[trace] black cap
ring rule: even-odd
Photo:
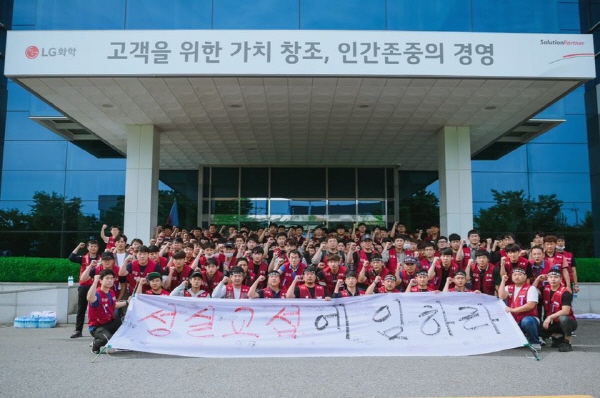
[[[405,256],[404,263],[407,264],[415,264],[417,263],[417,259],[416,258],[411,256],[407,256],[406,258]]]
[[[227,248],[231,248],[235,249],[235,244],[231,242],[227,242],[224,247]]]
[[[195,278],[193,277],[198,277],[202,278],[202,273],[198,271],[194,271],[190,276],[190,279]]]
[[[107,259],[114,259],[114,256],[112,252],[108,251],[102,253],[101,258],[102,260]]]
[[[361,237],[361,241],[364,241],[369,240],[373,241],[373,239],[371,235],[367,234]]]

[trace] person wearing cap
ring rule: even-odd
[[[317,284],[317,274],[316,276],[317,269],[313,267],[308,267],[304,269],[303,275],[296,275],[292,283],[289,287],[286,293],[286,298],[322,299],[331,300],[330,294],[326,287]],[[303,280],[304,284],[297,286],[297,283]]]
[[[104,270],[111,270],[115,275],[119,275],[119,267],[115,265],[114,258],[114,254],[110,251],[106,251],[101,254],[101,264],[97,264],[97,261],[92,261],[81,276],[80,280],[84,282],[94,278],[95,275],[99,274]],[[121,287],[117,279],[113,284],[112,288],[118,297]]]
[[[428,273],[431,285],[437,290],[442,290],[447,279],[453,277],[459,269],[458,265],[452,258],[452,249],[448,247],[442,249],[440,255],[440,259],[436,259],[428,271]]]
[[[242,284],[244,275],[243,268],[235,266],[230,269],[230,277],[224,277],[213,292],[212,297],[214,298],[237,299],[249,299],[249,287]]]
[[[476,263],[471,259],[470,259],[466,270],[467,280],[470,280],[472,289],[477,290],[489,295],[496,296],[497,294],[497,288],[500,284],[500,274],[498,268],[489,262],[490,254],[485,250],[479,250],[475,252]]]
[[[360,248],[352,253],[348,253],[347,261],[349,269],[356,271],[359,275],[364,265],[371,262],[373,257],[381,257],[374,249],[373,244],[373,239],[371,235],[365,233],[360,239]]]
[[[479,290],[473,291],[466,287],[467,280],[466,279],[466,274],[463,270],[458,270],[453,277],[447,277],[445,285],[442,291],[445,292],[461,292],[459,293],[470,292],[481,293]]]
[[[186,254],[182,251],[178,251],[173,254],[169,263],[168,270],[166,276],[165,285],[165,289],[170,291],[174,291],[178,286],[184,282],[189,279],[193,271],[191,267],[185,264]]]
[[[134,258],[131,254],[125,259],[126,265],[119,267],[119,276],[124,278],[118,278],[121,283],[128,282],[128,289],[122,288],[119,297],[119,299],[123,298],[126,290],[129,295],[134,293],[137,283],[141,278],[145,278],[150,272],[160,272],[160,266],[149,259],[149,248],[143,245],[138,248],[137,259],[130,261]]]
[[[348,270],[345,274],[345,279],[338,279],[333,292],[332,298],[340,298],[360,296],[365,294],[365,291],[358,289],[357,285],[358,283],[358,277],[356,272]],[[345,289],[341,288],[345,285]]]
[[[542,295],[544,311],[544,319],[541,331],[543,336],[552,337],[552,348],[558,347],[560,352],[568,352],[573,350],[571,344],[573,331],[577,329],[578,325],[573,312],[572,305],[573,295],[562,283],[562,269],[558,265],[549,270],[548,274],[538,276],[532,285],[536,287],[543,281],[549,282],[544,286]]]
[[[418,260],[412,256],[407,256],[404,260],[404,265],[397,267],[396,274],[396,285],[400,287],[401,291],[406,291],[412,279],[416,277],[417,264]]]
[[[513,283],[507,286],[508,275],[502,275],[502,279],[498,291],[498,297],[502,300],[508,300],[506,312],[511,313],[517,323],[520,327],[532,348],[537,350],[541,350],[541,344],[538,335],[539,318],[537,308],[539,300],[538,290],[534,287],[527,283],[527,279],[526,270],[520,267],[515,267],[512,271],[511,279]]]
[[[283,298],[284,296],[280,287],[281,280],[281,276],[277,270],[273,270],[268,273],[268,277],[267,286],[262,289],[258,289],[259,284],[265,281],[265,277],[262,275],[259,276],[251,287],[248,293],[248,298],[252,299],[259,298]]]
[[[148,274],[147,278],[142,279],[138,285],[137,289],[136,294],[142,294],[167,296],[171,295],[169,291],[163,288],[162,281],[162,277],[160,273],[156,272],[151,272],[153,273]],[[149,285],[149,288],[146,287]]]
[[[324,269],[318,271],[317,276],[319,280],[319,284],[326,286],[329,292],[333,291],[338,280],[343,280],[345,275],[347,271],[346,267],[340,265],[341,259],[339,255],[335,254],[331,254],[326,258],[327,264]]]
[[[124,301],[117,301],[116,296],[112,287],[115,280],[115,274],[110,270],[105,270],[94,276],[86,297],[88,304],[88,324],[90,333],[94,338],[92,345],[92,353],[97,354],[100,352],[100,348],[106,344],[121,325],[121,317],[115,315],[115,310],[124,307],[127,303]]]
[[[225,242],[224,248],[223,259],[222,264],[224,273],[227,274],[230,268],[236,264],[236,260],[235,255],[236,250],[235,243],[231,241]]]
[[[199,298],[203,298],[210,297],[210,294],[206,291],[202,289],[202,273],[198,271],[194,271],[190,276],[189,279],[184,280],[169,294],[172,296],[188,297]]]
[[[391,274],[387,274],[383,280],[383,286],[378,287],[376,286],[381,285],[381,276],[378,275],[374,280],[369,286],[365,292],[365,295],[369,295],[375,293],[400,293],[400,290],[396,289],[396,277]]]
[[[430,285],[429,280],[429,275],[427,270],[421,268],[416,271],[416,277],[411,280],[409,285],[405,292],[405,293],[422,292],[433,292],[438,291]]]
[[[358,283],[364,287],[365,289],[374,282],[375,279],[379,276],[379,282],[376,287],[379,288],[382,286],[381,281],[383,281],[388,274],[390,274],[389,270],[384,267],[383,260],[381,257],[375,256],[372,259],[370,264],[367,263],[361,270],[358,275]]]

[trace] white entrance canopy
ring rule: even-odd
[[[449,162],[460,158],[460,170],[470,175],[470,159],[499,143],[524,143],[560,121],[536,121],[543,128],[534,128],[530,118],[596,75],[592,35],[363,31],[250,31],[200,30],[138,31],[8,31],[5,74],[54,107],[87,134],[65,136],[71,139],[98,139],[121,154],[130,154],[144,142],[151,142],[153,169],[195,169],[203,165],[264,165],[397,166],[404,170],[439,170],[443,196],[451,194],[446,191]],[[470,179],[459,184],[470,196]],[[472,218],[472,209],[458,212]],[[459,141],[461,149],[450,150]],[[152,138],[145,141],[143,130]],[[447,135],[456,131],[460,138]]]

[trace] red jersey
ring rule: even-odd
[[[142,292],[145,294],[152,295],[169,296],[170,294],[170,292],[164,289],[161,289],[161,292],[157,294],[158,293],[153,293],[155,292],[151,289],[148,289]]]
[[[480,270],[477,264],[473,263],[471,269],[471,274],[472,288],[479,290],[483,293],[490,295],[495,295],[495,286],[494,273],[495,267],[490,263],[486,269],[483,275],[483,289],[480,289],[481,283]]]
[[[141,271],[142,267],[138,260],[134,260],[131,264],[131,270],[127,276],[129,287],[129,292],[133,294],[136,286],[136,282],[135,278],[142,277],[147,277],[148,274],[152,272],[159,272],[160,267],[153,261],[149,260],[145,267],[143,272]],[[127,267],[127,268],[129,272],[129,267]]]
[[[175,268],[171,278],[170,290],[172,291],[179,286],[183,282],[188,280],[190,276],[193,271],[192,268],[187,265],[183,265],[182,270],[178,272]]]
[[[543,294],[543,303],[545,315],[547,317],[558,312],[562,309],[562,297],[565,293],[569,293],[565,286],[560,286],[552,295],[550,298],[552,291],[550,284],[548,284],[544,287]],[[569,313],[567,316],[574,320],[575,319],[572,306],[571,305]],[[558,317],[553,319],[553,323],[559,323]]]
[[[89,303],[88,308],[88,324],[90,328],[93,328],[105,325],[111,322],[115,319],[116,293],[111,289],[107,294],[99,288],[96,293],[96,301],[93,303]]]
[[[335,288],[337,280],[343,280],[345,277],[346,267],[340,265],[337,273],[335,275],[328,266],[322,271],[323,275],[323,280],[325,283],[327,288],[331,293]]]
[[[326,297],[325,293],[325,289],[323,286],[319,285],[315,285],[314,288],[314,296],[311,295],[309,289],[306,285],[299,285],[298,288],[300,293],[300,297],[298,298],[312,299],[316,299],[320,298],[324,299]]]
[[[234,286],[230,283],[225,286],[226,290],[226,292],[224,298],[227,299],[235,299],[235,294],[234,290],[235,290]],[[240,289],[241,289],[240,295],[239,299],[248,299],[248,297],[249,287],[247,286],[241,285]]]
[[[212,295],[212,293],[217,286],[223,278],[222,272],[217,270],[214,275],[210,277],[205,269],[201,270],[202,276],[202,288]]]
[[[81,277],[83,273],[89,265],[93,260],[100,261],[101,261],[101,256],[97,253],[95,257],[91,258],[89,253],[88,253],[81,257],[81,262],[79,278],[79,285],[82,286],[91,286],[93,282],[93,279],[88,280],[83,282],[81,281]]]
[[[527,303],[527,294],[529,290],[532,286],[528,284],[524,284],[519,291],[519,292],[516,296],[514,293],[516,285],[512,284],[512,285],[507,286],[508,296],[508,303],[510,308],[517,308],[522,306]],[[512,314],[515,320],[518,324],[525,316],[531,316],[538,317],[537,305],[527,312],[513,313]]]

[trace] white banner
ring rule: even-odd
[[[469,77],[570,78],[585,80],[595,77],[593,35],[571,34],[521,34],[454,32],[353,31],[263,30],[110,30],[106,31],[8,31],[5,72],[8,77],[31,76],[257,76],[358,76]]]
[[[109,342],[109,347],[155,353],[197,357],[304,357],[327,356],[460,356],[486,353],[523,346],[528,343],[511,315],[506,313],[504,303],[498,299],[487,295],[470,293],[420,293],[416,294],[381,294],[328,301],[299,299],[265,299],[247,300],[201,299],[139,295],[132,300],[125,321]]]

